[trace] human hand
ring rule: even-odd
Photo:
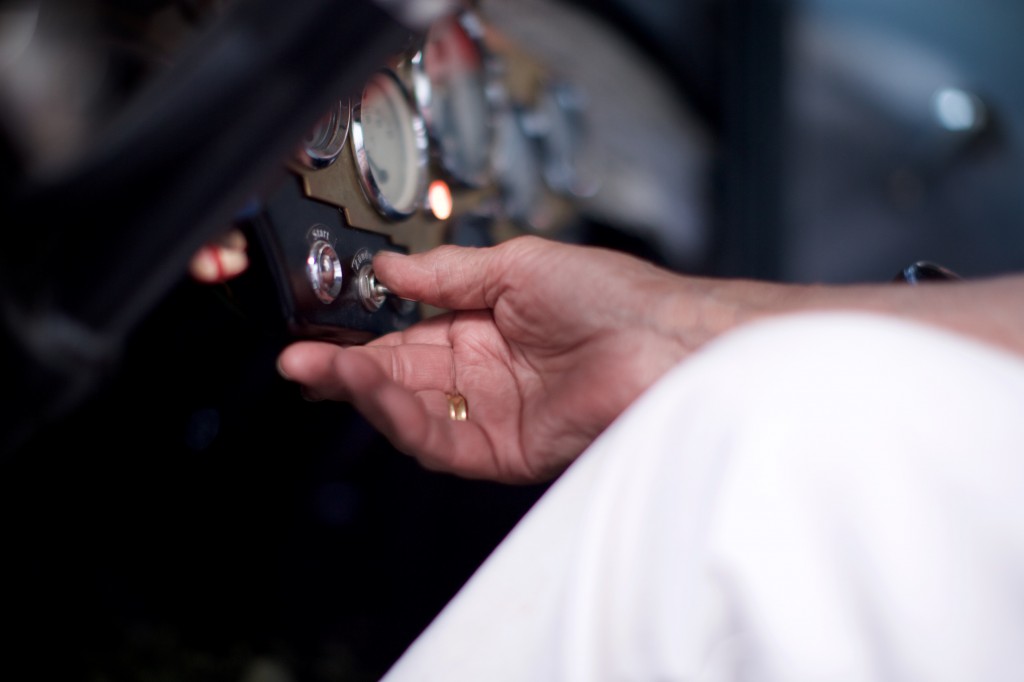
[[[417,255],[379,253],[374,262],[376,276],[395,294],[451,311],[360,346],[345,348],[321,342],[297,342],[284,350],[279,359],[280,372],[317,398],[349,401],[399,449],[414,456],[426,467],[464,475],[512,482],[547,480],[561,471],[638,395],[704,339],[699,306],[677,306],[681,290],[699,285],[622,253],[525,237],[482,249],[445,246]],[[448,394],[461,394],[468,402],[468,421],[455,421],[449,418]]]

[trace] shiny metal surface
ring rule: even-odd
[[[485,45],[485,28],[478,14],[468,10],[437,20],[424,36],[421,45],[410,61],[413,93],[442,166],[453,179],[472,187],[482,187],[491,180],[496,94],[501,87],[494,56],[490,54]]]
[[[368,200],[385,217],[395,221],[412,215],[422,204],[427,183],[428,140],[424,121],[417,109],[411,94],[393,70],[385,68],[375,73],[364,90],[362,99],[352,112],[351,139],[362,188]],[[382,103],[372,101],[372,97],[383,97]]]
[[[325,115],[321,118],[303,141],[303,145],[298,155],[299,161],[304,165],[310,168],[317,169],[325,167],[335,162],[346,144],[351,120],[351,109],[349,101],[338,101],[334,103]]]
[[[413,30],[425,30],[436,20],[458,9],[462,4],[457,0],[375,0],[376,4]]]
[[[372,263],[364,263],[358,270],[356,274],[357,286],[360,300],[362,304],[368,311],[373,312],[379,310],[384,303],[390,291],[377,281],[372,265]]]
[[[335,300],[341,291],[344,280],[344,273],[341,261],[335,249],[327,242],[323,240],[317,240],[311,247],[306,263],[307,278],[315,295],[322,303],[329,304]]]

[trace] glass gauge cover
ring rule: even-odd
[[[340,154],[347,140],[350,123],[350,106],[348,100],[339,101],[333,103],[330,108],[313,127],[302,142],[298,155],[299,161],[308,167],[316,169],[328,166],[334,162]]]
[[[483,186],[491,177],[493,128],[491,103],[488,91],[488,76],[481,39],[483,28],[473,13],[464,13],[436,21],[428,31],[422,48],[413,60],[415,93],[429,133],[438,145],[442,166],[457,180],[470,186]]]
[[[359,106],[353,112],[351,135],[358,170],[366,195],[379,212],[390,219],[410,216],[421,203],[425,191],[427,154],[427,136],[423,121],[417,111],[409,93],[392,70],[381,70],[372,76],[364,88]]]

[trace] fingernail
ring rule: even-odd
[[[311,402],[319,402],[323,401],[323,398],[316,394],[316,393],[305,387],[300,389],[300,393],[304,400]]]
[[[383,250],[376,253],[373,260],[401,259],[407,257],[407,255],[403,253],[395,251]]]

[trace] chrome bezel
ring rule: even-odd
[[[367,82],[364,92],[374,78],[382,77],[391,79],[400,94],[402,105],[407,107],[411,126],[410,133],[413,137],[416,155],[413,172],[417,175],[414,179],[415,190],[412,201],[409,206],[395,206],[384,195],[374,176],[368,160],[362,123],[362,99],[352,107],[352,115],[350,129],[350,137],[361,187],[368,200],[381,215],[392,220],[406,218],[414,214],[423,204],[427,181],[428,149],[428,138],[424,121],[409,90],[403,83],[395,71],[389,68],[383,68],[374,73]]]
[[[434,87],[426,71],[425,51],[430,35],[429,30],[422,36],[420,43],[410,61],[410,71],[414,98],[427,128],[428,135],[436,150],[441,167],[456,181],[470,187],[478,188],[489,184],[494,178],[493,161],[496,130],[496,113],[500,103],[500,93],[503,88],[498,60],[486,47],[484,23],[476,13],[470,10],[463,10],[453,15],[447,16],[442,20],[453,20],[471,42],[480,59],[483,94],[486,105],[487,161],[482,169],[474,175],[452,165],[443,148],[433,111]]]
[[[344,280],[344,271],[342,267],[340,258],[332,245],[324,240],[317,240],[311,247],[306,260],[306,267],[307,279],[317,299],[326,304],[331,304],[340,294]],[[330,284],[326,288],[321,266],[325,255],[330,259]]]
[[[318,138],[313,140],[304,140],[298,154],[299,161],[305,166],[312,169],[321,169],[333,164],[341,154],[347,142],[351,121],[351,105],[349,101],[337,100],[314,126],[310,133]],[[323,123],[326,118],[327,122]]]

